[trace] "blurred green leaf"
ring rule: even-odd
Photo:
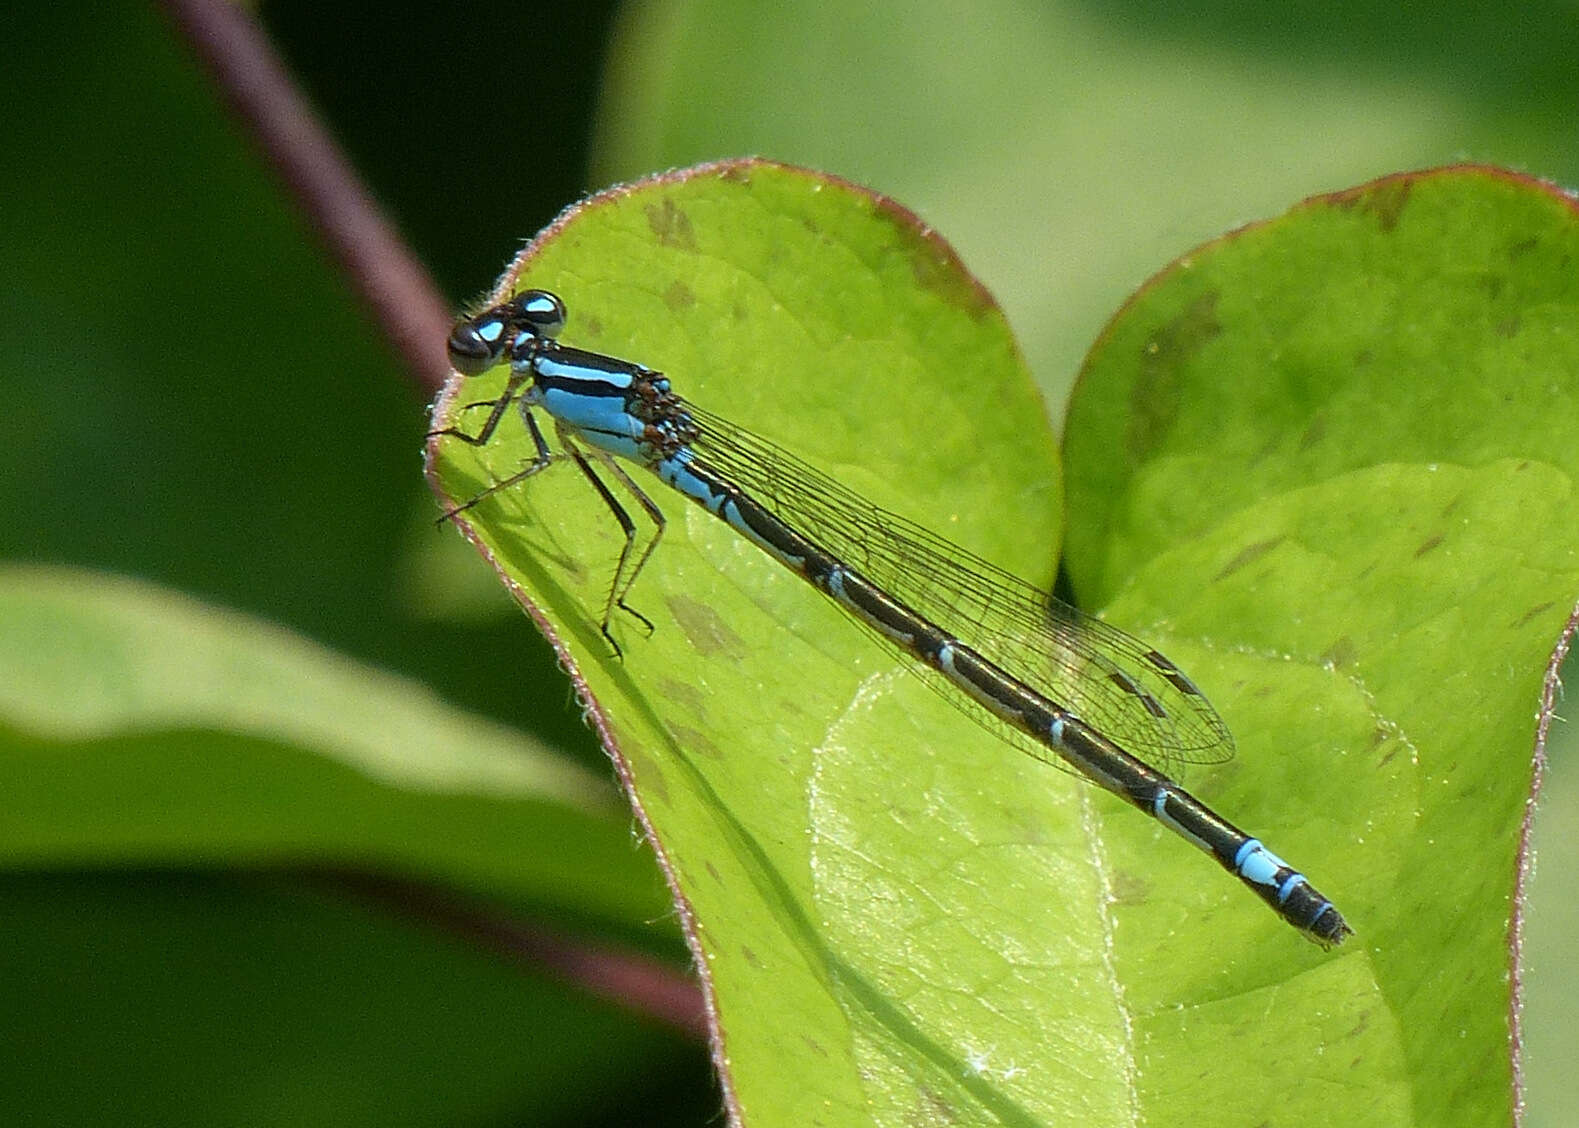
[[[136,581],[85,571],[14,566],[0,570],[0,785],[8,799],[0,827],[0,867],[304,862],[386,868],[634,926],[663,914],[664,904],[643,856],[630,849],[629,819],[604,781],[500,725],[450,709],[418,685],[361,667],[285,631]]]

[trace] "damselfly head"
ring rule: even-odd
[[[556,294],[541,290],[525,290],[506,301],[473,316],[462,318],[453,326],[447,342],[448,358],[454,369],[464,375],[477,375],[498,364],[507,348],[515,352],[531,339],[553,339],[563,329],[566,319],[565,307]]]

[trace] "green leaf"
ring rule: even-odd
[[[1191,592],[1173,620],[1211,652],[1194,664],[1238,738],[1242,756],[1214,795],[1235,811],[1262,809],[1358,929],[1344,1002],[1363,1016],[1375,1059],[1338,1045],[1327,1056],[1354,1098],[1332,1099],[1326,1118],[1368,1123],[1509,1123],[1515,1099],[1510,1025],[1519,956],[1510,910],[1518,908],[1532,780],[1549,711],[1547,667],[1579,587],[1573,475],[1579,467],[1579,231],[1574,200],[1539,182],[1489,169],[1469,167],[1400,176],[1309,201],[1280,218],[1194,250],[1139,291],[1094,347],[1068,416],[1069,566],[1078,587],[1123,616]]]
[[[603,781],[503,726],[449,709],[419,685],[366,669],[279,628],[125,578],[77,570],[12,566],[0,570],[0,791],[7,797],[0,829],[0,865],[8,867],[315,863],[375,867],[442,880],[487,893],[636,925],[662,912],[647,869],[629,847],[628,819]]]
[[[621,540],[613,519],[573,468],[557,467],[470,508],[461,519],[567,657],[669,873],[715,1008],[721,1041],[714,1049],[733,1104],[750,1124],[891,1123],[948,1116],[964,1123],[1098,1123],[1206,1115],[1227,1124],[1330,1112],[1357,1059],[1394,1094],[1379,1107],[1402,1108],[1404,1060],[1363,947],[1336,959],[1305,943],[1240,887],[1150,819],[982,734],[805,584],[706,513],[640,477],[667,515],[665,538],[629,598],[656,626],[649,639],[628,616],[613,620],[625,659],[617,662],[597,629]],[[855,488],[1023,575],[1049,577],[1058,499],[1048,426],[1002,320],[935,236],[890,204],[827,178],[758,162],[733,162],[670,175],[595,197],[560,218],[507,272],[492,298],[536,286],[560,292],[571,313],[564,340],[666,371],[681,394],[794,450]],[[1313,764],[1295,751],[1202,775],[1226,810],[1317,860],[1343,824],[1295,788]],[[1187,583],[1128,600],[1115,621],[1135,627],[1237,702],[1248,657],[1220,649],[1217,628]],[[513,417],[485,447],[437,441],[432,473],[447,504],[463,502],[522,468],[532,447]],[[439,401],[436,423],[476,427],[503,374],[455,382]]]
[[[1059,407],[1090,340],[1141,278],[1188,246],[1253,217],[1274,214],[1316,186],[1340,186],[1463,152],[1579,183],[1571,110],[1579,101],[1579,69],[1569,65],[1572,5],[1547,1],[1521,5],[1515,21],[1497,7],[1458,0],[1416,8],[1318,5],[1273,8],[1254,3],[1124,4],[975,0],[966,26],[949,0],[831,6],[818,0],[785,0],[767,7],[722,0],[629,0],[621,9],[601,102],[595,183],[734,153],[766,153],[794,163],[839,171],[907,202],[947,236],[1002,304],[1042,386]]]

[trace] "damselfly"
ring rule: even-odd
[[[465,377],[508,362],[509,376],[498,398],[469,406],[492,408],[476,435],[450,426],[431,433],[479,445],[489,441],[512,404],[516,404],[535,448],[526,466],[451,512],[450,517],[545,469],[558,458],[544,438],[534,408],[551,417],[560,444],[617,519],[625,538],[599,626],[618,655],[610,624],[616,607],[652,627],[626,600],[664,530],[664,514],[615,459],[637,464],[714,514],[835,602],[985,727],[1040,760],[1070,769],[1123,798],[1217,860],[1296,928],[1322,944],[1339,944],[1351,931],[1339,912],[1304,876],[1135,754],[1161,762],[1219,762],[1232,755],[1232,739],[1219,716],[1190,679],[1158,651],[909,521],[872,504],[777,446],[682,399],[663,374],[636,363],[564,345],[565,306],[552,292],[528,290],[455,325],[448,341],[449,361]],[[635,523],[597,469],[603,467],[653,520],[655,532],[638,552]]]

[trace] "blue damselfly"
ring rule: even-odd
[[[665,529],[663,513],[615,459],[649,468],[667,485],[706,508],[835,602],[985,727],[1040,760],[1071,770],[1123,798],[1217,860],[1296,928],[1322,944],[1339,944],[1351,931],[1336,907],[1257,839],[1236,828],[1136,754],[1161,762],[1220,762],[1232,755],[1232,739],[1217,713],[1189,678],[1157,650],[895,514],[875,506],[781,448],[682,399],[663,374],[632,362],[564,345],[565,306],[552,292],[528,290],[456,324],[447,343],[451,364],[466,377],[508,362],[509,376],[498,398],[468,406],[492,409],[476,435],[450,426],[431,433],[479,445],[488,442],[512,404],[516,404],[535,448],[527,466],[447,514],[453,516],[547,468],[557,458],[542,434],[534,408],[551,417],[560,444],[617,519],[625,537],[599,627],[618,655],[610,624],[616,607],[653,627],[626,599]],[[655,523],[652,539],[638,552],[635,523],[597,468],[609,472]]]

